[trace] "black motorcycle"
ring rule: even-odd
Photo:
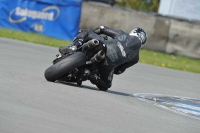
[[[70,49],[71,49],[71,51],[65,54],[56,54],[57,58],[53,61],[53,65],[46,69],[44,75],[47,81],[53,82],[58,81],[75,82],[79,85],[81,85],[82,81],[86,81],[87,77],[90,72],[94,72],[98,75],[98,64],[104,60],[106,52],[105,44],[101,43],[102,42],[96,39],[92,39],[84,43],[83,44],[82,46],[77,49],[77,48],[72,46]]]

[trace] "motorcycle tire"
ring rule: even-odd
[[[45,71],[44,75],[47,81],[54,82],[62,77],[68,73],[72,71],[76,68],[85,64],[86,62],[86,55],[84,53],[80,52],[77,52],[65,58],[54,64],[45,70]]]

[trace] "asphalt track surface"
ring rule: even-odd
[[[196,74],[147,65],[139,63],[120,76],[114,76],[113,85],[107,92],[98,91],[96,87],[89,82],[84,82],[82,88],[75,85],[62,83],[55,83],[47,82],[44,77],[44,72],[46,68],[50,66],[52,61],[57,53],[57,48],[8,39],[0,38],[0,133],[88,133],[92,132],[105,133],[188,133],[200,133],[200,120],[195,119],[166,110],[140,100],[129,95],[136,93],[153,93],[196,98],[200,99],[200,75]]]

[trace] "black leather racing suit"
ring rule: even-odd
[[[111,37],[113,39],[103,40],[107,48],[106,56],[104,61],[98,66],[99,74],[100,72],[100,77],[94,74],[89,76],[89,80],[94,84],[101,90],[102,90],[106,91],[109,87],[110,88],[112,84],[113,74],[120,74],[124,72],[127,68],[135,64],[139,61],[139,50],[141,46],[141,42],[138,38],[134,36],[130,36],[130,35],[121,30],[115,30],[104,26],[104,30],[99,27],[95,28],[93,31],[98,34],[104,34]],[[93,33],[92,35],[88,35],[90,36],[93,37]]]

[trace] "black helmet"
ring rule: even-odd
[[[143,47],[147,40],[147,33],[141,28],[136,28],[132,30],[129,34],[129,35],[138,37],[140,40],[142,44],[141,47]]]

